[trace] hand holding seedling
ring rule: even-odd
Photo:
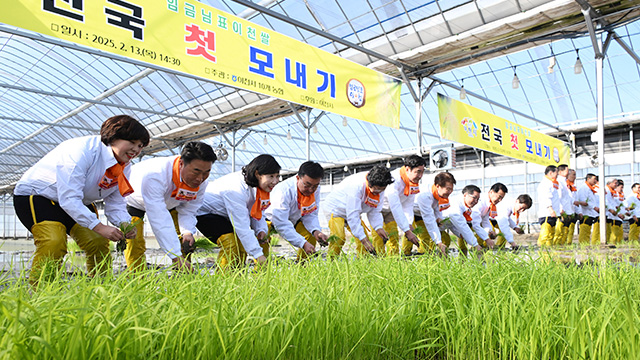
[[[373,255],[376,255],[376,252],[374,247],[367,237],[364,238],[360,240],[362,244],[366,251],[367,251]],[[381,230],[384,234],[386,237],[386,231],[385,233],[383,229],[380,229],[376,231],[380,234],[379,230]]]
[[[173,266],[175,270],[182,271],[192,272],[194,270],[193,269],[189,261],[183,256],[180,256],[173,259]]]
[[[491,229],[488,233],[489,238],[491,239],[495,239],[497,236],[497,234],[492,230]]]
[[[195,251],[195,240],[192,233],[185,233],[183,234],[182,235],[181,247],[182,251],[184,257],[191,253]]]
[[[487,245],[490,249],[493,249],[495,245],[495,243],[492,239],[488,238],[490,239],[486,239],[485,241]]]
[[[384,240],[385,244],[387,240],[388,240],[389,236],[386,231],[382,228],[378,229],[377,228],[376,233]]]
[[[302,249],[304,250],[306,254],[311,255],[315,253],[315,247],[310,243],[309,242],[305,242],[303,245]]]
[[[321,246],[328,246],[328,236],[320,231],[319,230],[315,230],[313,234],[316,239]]]
[[[112,226],[106,225],[100,223],[94,227],[93,230],[94,231],[105,238],[111,241],[116,242],[124,239],[124,235],[120,229]]]
[[[521,235],[524,234],[524,230],[520,227],[515,227],[514,230],[517,234]]]
[[[263,244],[267,242],[268,240],[267,235],[264,231],[260,231],[256,236],[257,239],[260,244]]]
[[[440,255],[443,257],[447,257],[448,255],[448,250],[447,246],[443,243],[442,242],[437,244],[438,250],[440,251]]]
[[[405,232],[405,236],[407,240],[408,240],[412,243],[417,246],[419,246],[419,240],[415,234],[410,230],[409,230]]]

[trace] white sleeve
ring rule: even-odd
[[[141,184],[141,193],[144,202],[147,218],[160,246],[167,254],[172,259],[182,255],[180,242],[174,226],[173,218],[168,210],[164,196],[168,185],[159,180],[157,176],[147,176]]]
[[[347,195],[345,210],[346,214],[346,220],[353,235],[358,239],[363,239],[367,237],[361,223],[362,203],[358,196],[358,192]]]
[[[417,203],[427,231],[434,243],[437,244],[441,243],[441,236],[439,228],[437,222],[437,216],[434,211],[433,207],[429,203],[429,196],[421,192],[416,197],[416,203]]]
[[[511,229],[512,228],[510,223],[511,221],[509,217],[502,215],[498,214],[497,221],[499,227],[501,232],[502,232],[507,242],[512,243],[514,242],[514,238]]]
[[[221,195],[224,202],[228,217],[232,224],[236,233],[246,252],[255,258],[264,255],[256,236],[252,228],[252,219],[249,210],[247,209],[246,200],[242,194],[236,191],[227,191],[222,191]],[[261,222],[265,222],[263,215]],[[258,224],[254,222],[254,227]]]
[[[320,202],[320,187],[317,188],[315,194],[316,210],[311,213],[306,215],[301,218],[301,220],[306,229],[312,234],[317,230],[321,232],[321,228],[318,217]]]
[[[375,231],[383,228],[384,224],[383,216],[382,215],[381,211],[382,205],[380,204],[377,208],[367,213],[367,217],[372,228]]]
[[[472,214],[472,226],[478,236],[483,240],[485,240],[489,238],[487,233],[483,227],[482,226],[482,218],[479,213],[478,213],[474,211]]]
[[[451,224],[469,245],[473,247],[477,246],[478,242],[475,236],[469,227],[463,214],[457,205],[450,207],[445,213],[444,215],[449,217]]]
[[[290,206],[290,201],[293,201],[286,191],[273,191],[271,194],[271,203],[272,209],[271,220],[272,224],[278,232],[283,238],[294,246],[300,248],[304,245],[305,238],[296,231],[293,223],[289,220]]]
[[[539,208],[542,209],[547,209],[547,208],[552,206],[553,193],[550,188],[549,184],[541,183],[541,187],[540,185],[538,189],[539,204]],[[550,184],[551,186],[554,184]]]
[[[58,200],[62,209],[75,221],[82,226],[92,229],[98,225],[100,221],[95,214],[88,209],[83,202],[84,197],[83,190],[86,184],[86,177],[90,167],[93,163],[95,159],[89,157],[87,151],[70,152],[65,153],[60,161],[56,164],[56,183],[58,196]]]
[[[400,193],[395,182],[388,187],[391,188],[385,191],[385,195],[388,201],[391,212],[396,223],[403,233],[411,229],[401,201],[399,196],[405,196],[404,193]]]
[[[178,217],[178,223],[180,230],[182,234],[187,233],[196,234],[196,222],[197,224],[196,214],[198,210],[202,205],[204,201],[205,193],[208,182],[205,181],[201,184],[195,200],[184,202],[177,207]]]
[[[116,226],[123,222],[130,222],[131,217],[126,210],[126,198],[121,196],[119,190],[113,192],[103,199],[105,208],[105,214],[110,223]]]

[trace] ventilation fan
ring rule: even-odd
[[[455,150],[452,145],[444,145],[446,146],[433,147],[431,148],[430,157],[430,168],[433,172],[433,170],[446,170],[455,168],[456,159]]]

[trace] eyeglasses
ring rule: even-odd
[[[479,196],[475,196],[468,194],[466,194],[464,195],[470,197],[475,201],[479,200],[480,196],[478,195]]]

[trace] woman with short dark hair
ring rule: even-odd
[[[124,198],[133,191],[127,179],[130,174],[130,161],[139,155],[141,151],[149,142],[149,134],[143,125],[129,115],[120,115],[109,118],[102,124],[100,135],[81,137],[64,141],[29,169],[18,182],[14,191],[14,205],[16,213],[23,225],[32,232],[36,248],[29,279],[34,285],[39,279],[42,265],[49,259],[59,263],[67,251],[66,240],[68,233],[87,255],[87,269],[90,274],[111,270],[109,242],[122,240],[125,236],[117,226],[130,220]],[[97,210],[93,203],[98,200],[104,200],[106,217],[113,226],[102,224],[97,215]]]
[[[204,203],[198,212],[197,228],[205,236],[222,247],[218,257],[218,266],[223,269],[230,266],[237,267],[245,262],[248,254],[255,258],[258,263],[266,262],[268,254],[268,227],[262,212],[270,205],[270,193],[279,181],[279,172],[281,168],[277,161],[271,155],[263,154],[255,158],[240,171],[229,174],[215,180],[207,188],[204,199]]]

